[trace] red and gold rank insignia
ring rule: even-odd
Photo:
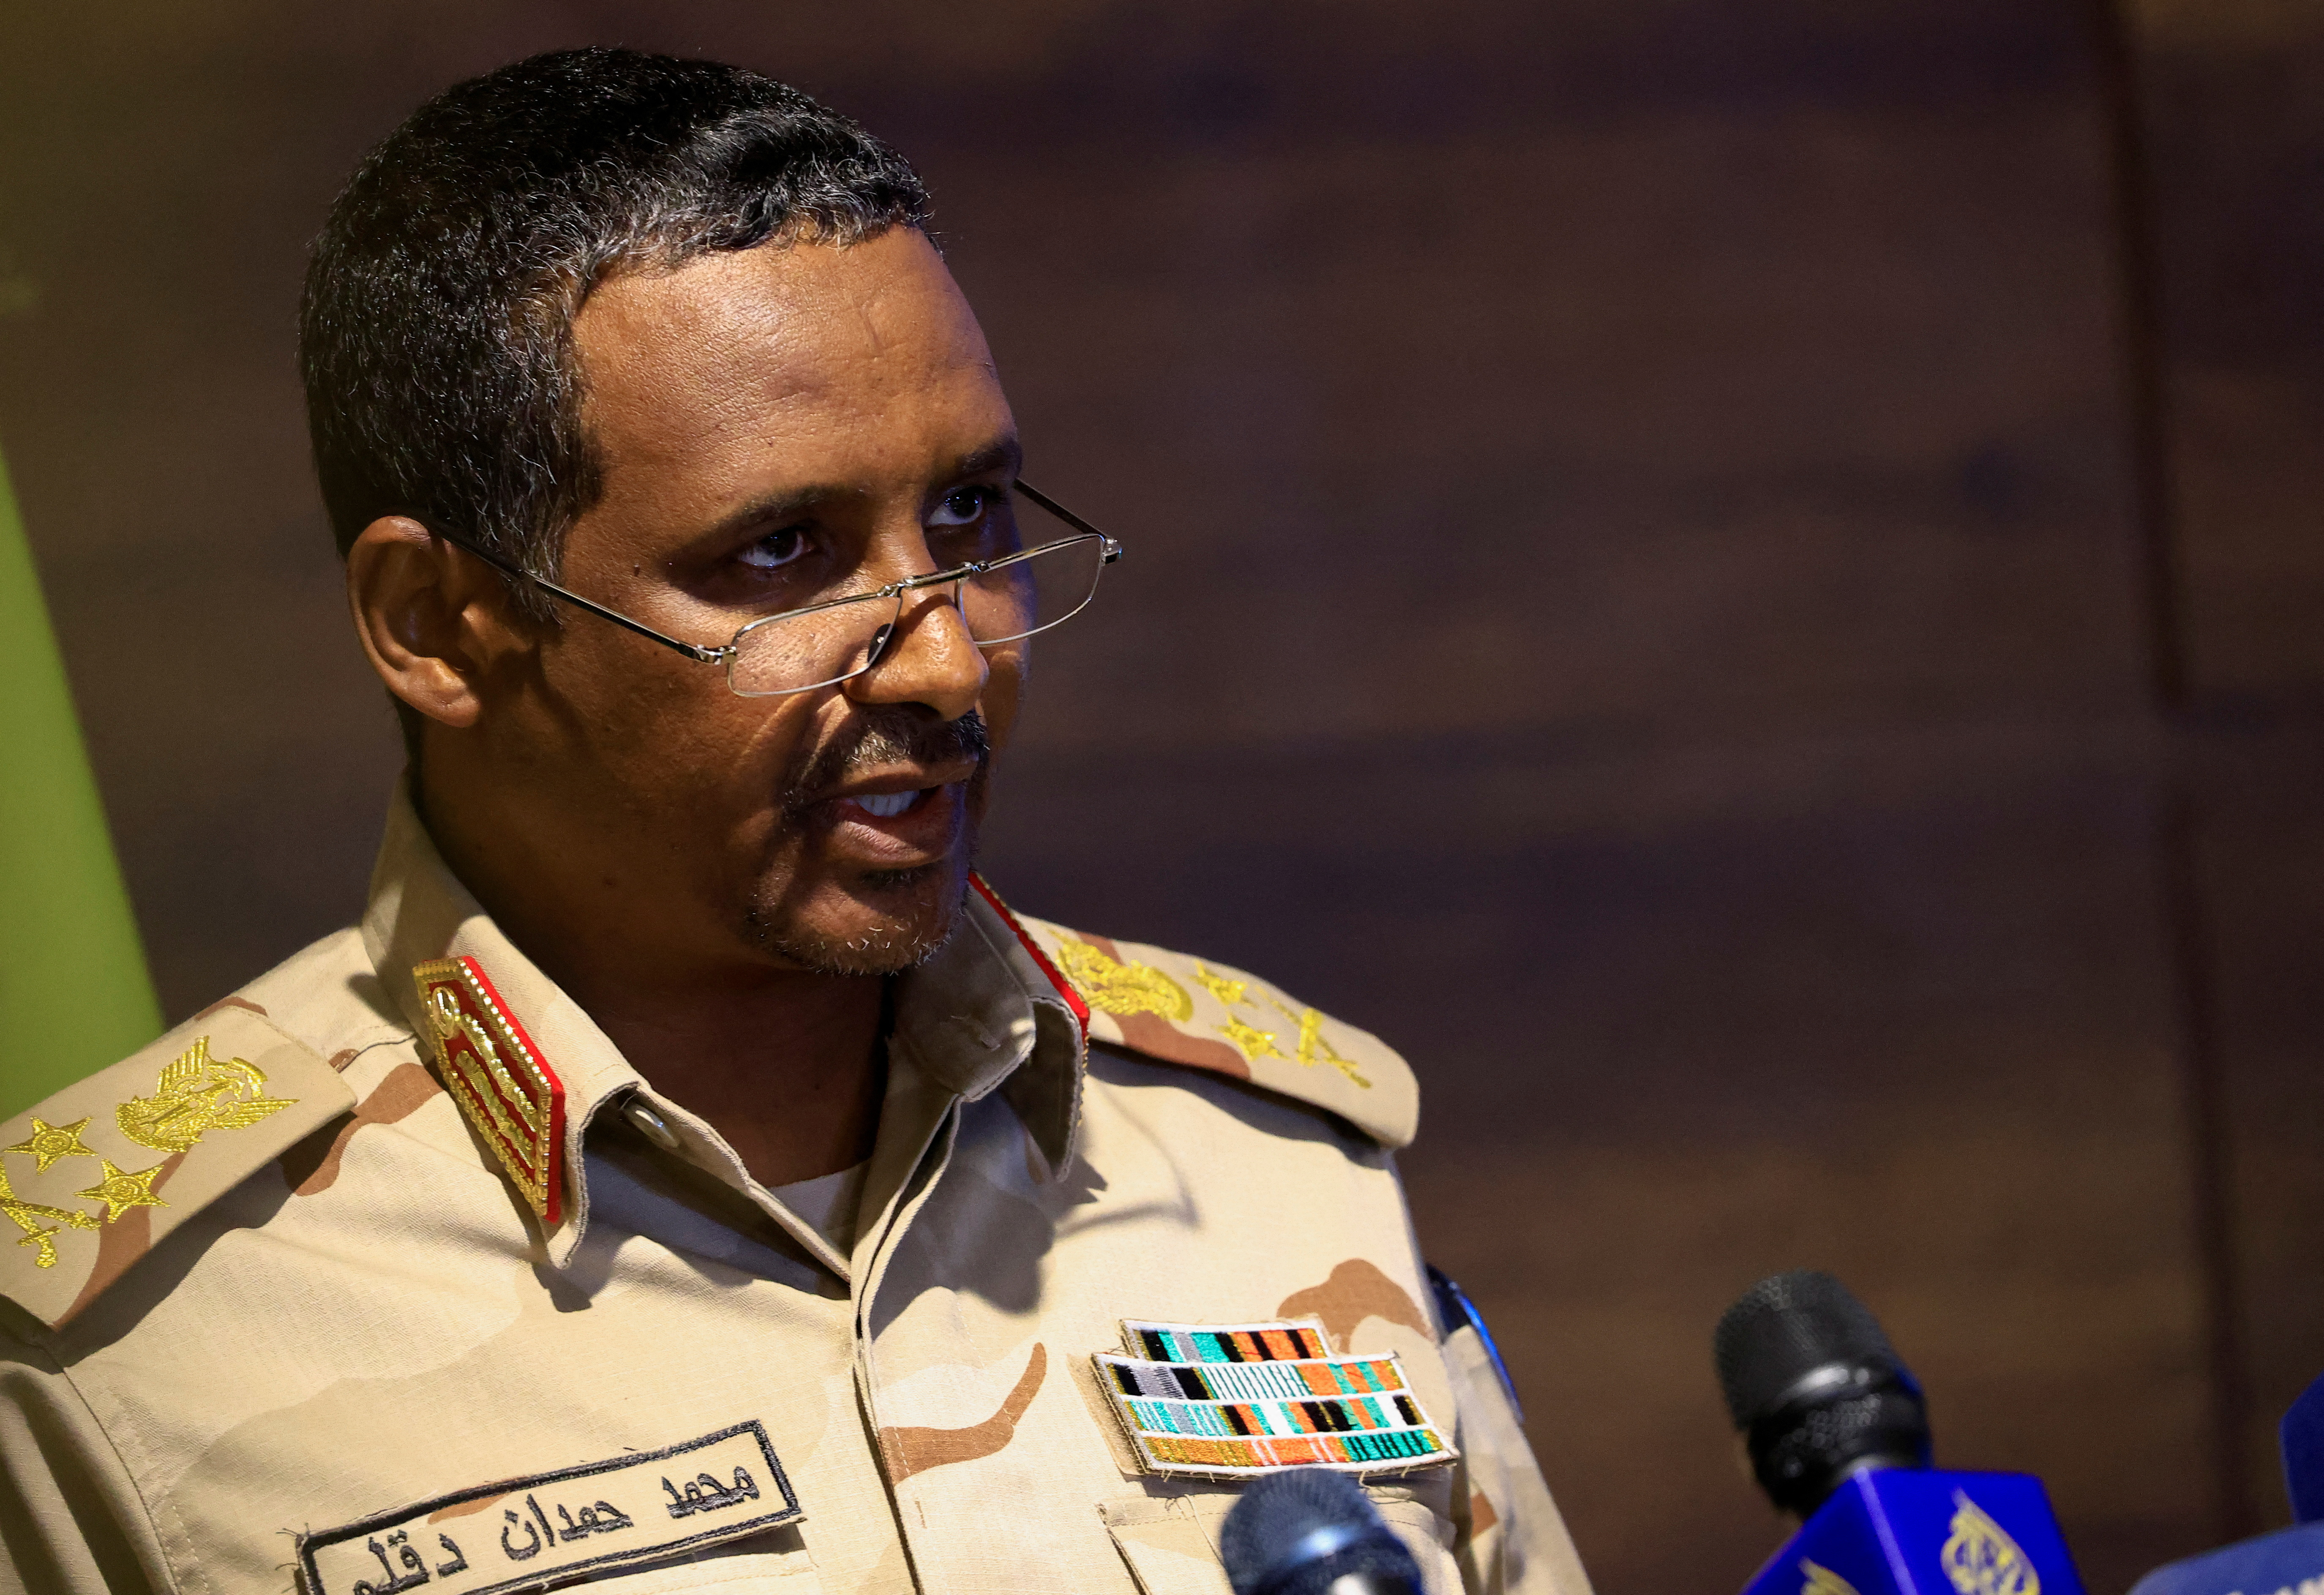
[[[413,969],[444,1083],[546,1224],[557,1224],[560,1212],[565,1116],[563,1086],[472,956],[427,961]]]

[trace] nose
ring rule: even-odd
[[[902,613],[872,668],[844,684],[853,700],[867,704],[920,705],[945,721],[956,720],[978,705],[990,675],[990,664],[971,637],[950,585],[907,593]]]

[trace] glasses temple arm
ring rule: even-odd
[[[504,573],[528,583],[558,599],[612,622],[633,632],[703,663],[719,663],[726,657],[726,649],[706,649],[670,637],[642,623],[544,579],[457,535],[438,531],[434,534]]]
[[[1015,483],[1016,489],[1080,531],[1102,538],[1110,543],[1113,540],[1100,530],[1020,477]]]

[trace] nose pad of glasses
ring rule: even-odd
[[[891,621],[881,625],[872,637],[865,650],[862,668],[867,671],[880,661],[897,628],[897,622]]]

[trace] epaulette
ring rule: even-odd
[[[52,1329],[70,1322],[166,1236],[298,1141],[355,1108],[353,1091],[314,1050],[286,1034],[247,1002],[230,998],[122,1062],[88,1077],[0,1125],[0,1210],[21,1234],[14,1247],[0,1247],[0,1294]]]
[[[1148,945],[1114,940],[1013,915],[1037,951],[1073,989],[1088,1009],[1088,1036],[1160,1061],[1229,1076],[1333,1113],[1391,1150],[1409,1144],[1417,1130],[1418,1088],[1407,1064],[1379,1038],[1296,1001],[1264,980],[1229,966]]]

